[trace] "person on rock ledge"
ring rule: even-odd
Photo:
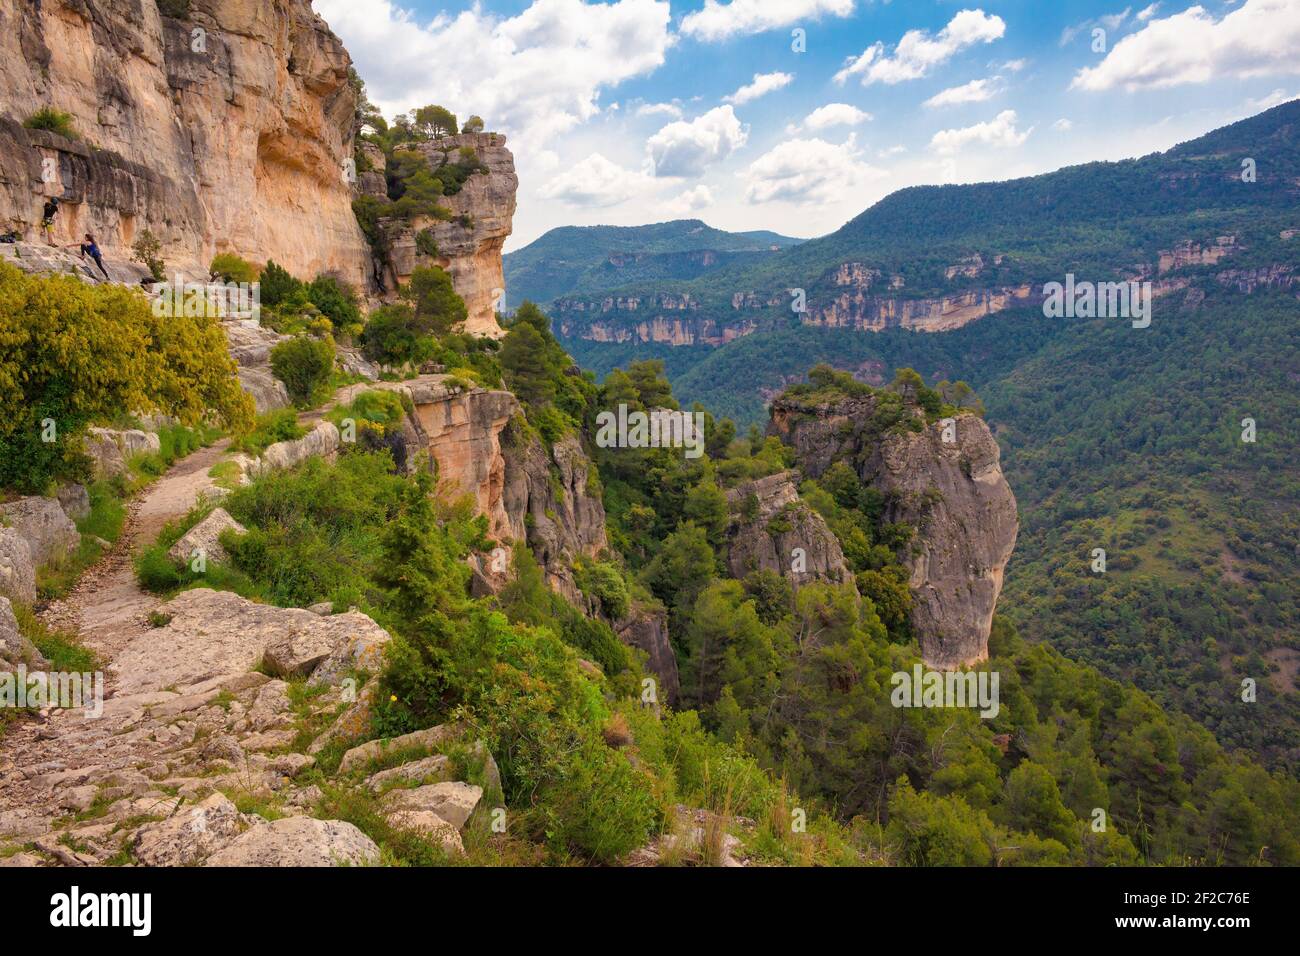
[[[98,247],[92,234],[86,232],[83,243],[79,247],[81,258],[85,259],[87,255],[94,261],[107,280],[112,281],[102,261],[102,254]]]
[[[45,203],[43,209],[41,227],[45,235],[47,243],[52,246],[56,245],[52,236],[52,228],[59,209],[59,202],[58,197],[50,197]]]

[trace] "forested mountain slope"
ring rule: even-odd
[[[513,307],[526,300],[544,304],[573,292],[597,293],[635,281],[690,279],[733,262],[752,262],[761,255],[797,244],[802,241],[764,230],[733,233],[712,228],[696,218],[632,227],[599,226],[554,228],[532,243],[504,257],[507,304]]]

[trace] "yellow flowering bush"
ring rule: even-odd
[[[173,416],[189,426],[205,420],[240,432],[251,426],[254,403],[239,386],[224,333],[217,318],[204,315],[156,316],[141,291],[115,285],[88,285],[71,276],[34,276],[0,262],[0,486],[31,492],[43,491],[53,479],[84,474],[81,437],[88,424],[106,422],[123,413],[157,412]]]

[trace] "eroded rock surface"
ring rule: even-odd
[[[65,203],[55,225],[54,241],[66,245],[94,232],[111,268],[131,260],[130,243],[146,227],[159,237],[169,269],[203,277],[214,252],[231,251],[258,262],[273,259],[301,277],[332,271],[361,286],[369,277],[369,251],[351,209],[351,190],[343,175],[344,161],[351,157],[355,96],[348,82],[349,56],[308,1],[192,0],[185,20],[163,17],[155,3],[132,0],[52,0],[42,3],[0,0],[0,201],[0,219],[35,239],[44,196],[59,195]],[[20,122],[42,103],[70,112],[79,140],[21,127]],[[203,29],[203,49],[194,49],[194,29]]]
[[[916,529],[913,546],[901,555],[911,572],[909,584],[913,599],[911,621],[927,664],[940,669],[985,660],[993,613],[1018,530],[1016,501],[1000,469],[998,446],[983,419],[965,413],[954,419],[953,442],[944,441],[944,423],[921,424],[920,431],[902,429],[876,435],[872,421],[876,398],[861,396],[813,406],[785,396],[774,401],[768,430],[793,446],[802,470],[816,479],[838,460],[849,461],[864,483],[885,495],[884,522],[905,522]]]
[[[456,292],[464,299],[468,313],[464,329],[473,334],[500,337],[503,333],[495,319],[505,287],[501,251],[511,231],[518,183],[511,152],[505,146],[506,137],[498,133],[464,133],[418,145],[435,168],[449,155],[454,162],[460,149],[471,149],[487,171],[471,174],[456,194],[439,198],[439,204],[451,212],[450,221],[419,218],[392,230],[388,286],[406,282],[414,270],[422,265],[436,265],[448,272]],[[435,257],[417,251],[415,234],[428,228],[438,251]]]
[[[80,543],[80,535],[74,523],[68,516],[57,498],[33,496],[19,499],[0,505],[0,525],[5,525],[27,542],[32,562],[38,567],[62,556]]]
[[[852,584],[853,576],[847,565],[838,540],[820,515],[800,499],[797,488],[798,471],[786,471],[739,485],[726,493],[733,517],[729,533],[728,565],[732,576],[739,579],[754,570],[767,570],[782,575],[797,584],[812,580],[824,580],[837,584]]]

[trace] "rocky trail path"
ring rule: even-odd
[[[120,675],[112,665],[127,647],[150,636],[149,615],[163,603],[161,598],[142,589],[136,579],[133,561],[138,552],[152,543],[167,522],[183,517],[202,497],[217,487],[207,473],[230,446],[225,438],[178,461],[129,504],[124,530],[113,547],[85,572],[66,598],[53,602],[38,615],[49,628],[74,633],[97,655],[104,674],[105,715],[109,714]],[[108,738],[117,730],[117,721],[86,718],[81,711],[46,710],[41,720],[19,722],[0,739],[0,835],[8,823],[17,825],[9,835],[29,835],[67,811],[85,810],[86,794],[60,796],[61,783],[90,781],[94,771],[61,776],[71,765],[84,764],[85,756],[110,749]]]
[[[344,678],[358,667],[373,672],[389,635],[365,614],[273,607],[207,588],[189,589],[164,602],[136,582],[133,559],[171,521],[184,517],[205,494],[222,493],[208,473],[230,448],[224,440],[181,459],[130,503],[123,533],[113,548],[85,573],[69,595],[41,612],[45,625],[78,634],[102,661],[102,708],[52,707],[10,726],[0,741],[0,866],[189,865],[359,865],[379,859],[379,846],[350,823],[316,817],[323,792],[304,778],[325,745],[365,738],[375,680],[359,690]],[[407,766],[374,772],[382,749],[373,741],[345,754],[338,773],[374,794],[390,820],[418,830],[450,853],[464,853],[460,832],[484,794],[483,788],[454,778],[449,758],[435,751],[458,731],[436,727],[393,743],[428,754]],[[358,389],[350,386],[323,407],[299,416],[308,429]],[[317,689],[303,706],[291,702],[290,680],[306,680]],[[480,743],[486,776],[500,790],[495,765]],[[275,813],[240,810],[237,799]]]
[[[156,596],[141,589],[135,577],[133,562],[138,552],[152,543],[167,522],[183,518],[202,496],[216,491],[216,485],[208,473],[229,448],[230,439],[224,439],[175,462],[168,471],[129,504],[126,522],[118,542],[94,565],[86,571],[68,596],[50,604],[40,617],[51,628],[78,633],[85,644],[97,653],[104,664],[112,661],[126,644],[148,629],[147,615],[163,602]]]

